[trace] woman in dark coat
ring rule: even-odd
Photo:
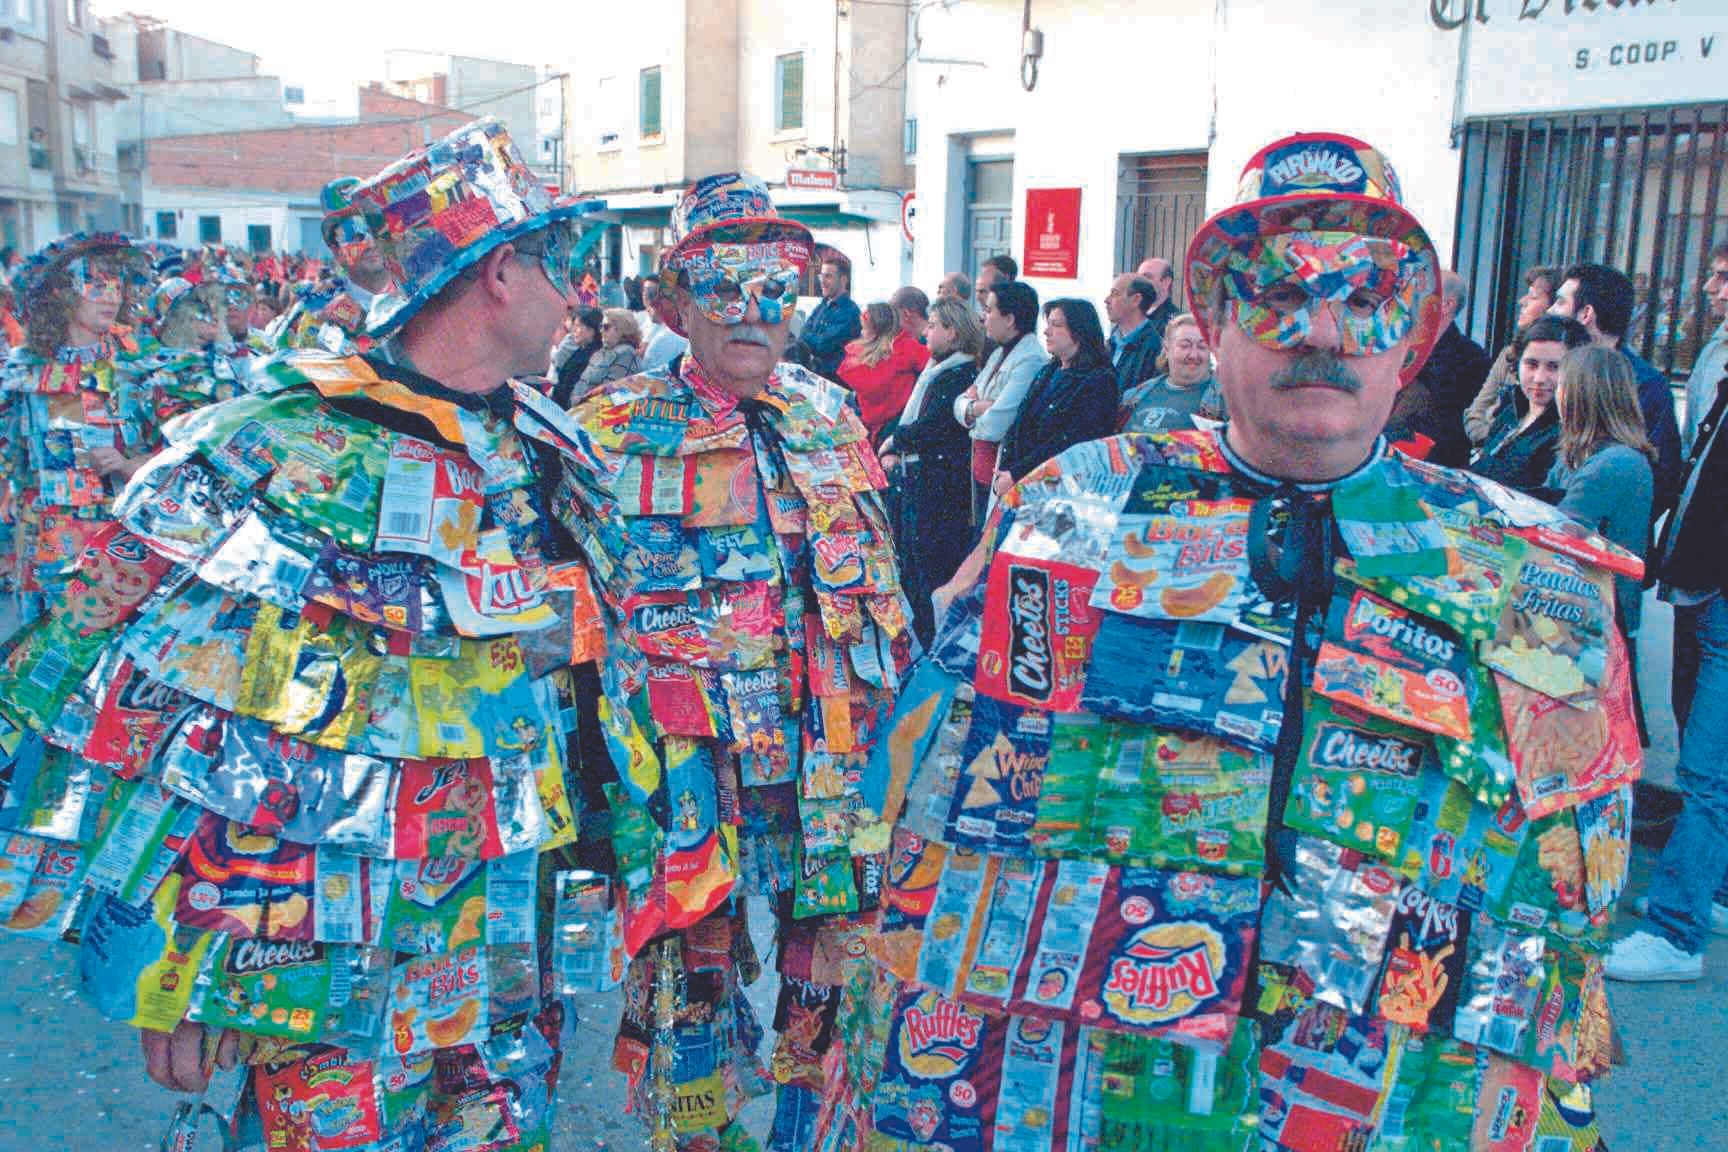
[[[583,306],[572,310],[569,335],[556,352],[557,367],[556,382],[552,395],[555,402],[562,408],[568,408],[572,404],[575,387],[594,355],[602,346],[600,331],[604,319],[601,309]]]
[[[931,310],[925,334],[931,358],[915,384],[897,424],[888,426],[881,459],[894,479],[899,502],[895,519],[902,585],[912,607],[914,631],[926,646],[932,641],[934,626],[931,593],[950,579],[966,555],[970,543],[971,443],[969,431],[954,417],[954,402],[976,379],[984,332],[970,306],[958,300],[938,300]]]
[[[1562,360],[1569,349],[1591,342],[1587,331],[1575,321],[1563,317],[1545,316],[1528,327],[1516,342],[1518,385],[1507,402],[1500,405],[1482,449],[1473,457],[1469,470],[1506,486],[1529,493],[1542,488],[1555,461],[1561,430],[1555,395]]]
[[[1029,388],[1003,443],[993,490],[1001,494],[1037,466],[1073,445],[1113,434],[1118,418],[1119,394],[1111,360],[1096,311],[1088,301],[1066,298],[1050,301],[1045,307],[1045,344],[1053,359],[1041,369]]]

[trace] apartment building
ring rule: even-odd
[[[118,84],[114,49],[92,19],[85,0],[0,0],[0,244],[28,252],[69,231],[126,227],[117,166],[117,121],[127,96]]]
[[[636,0],[629,20],[610,24],[606,36],[584,40],[568,61],[567,187],[607,202],[606,225],[585,235],[608,275],[636,275],[653,270],[666,243],[668,211],[688,184],[708,173],[749,170],[767,181],[782,212],[810,225],[819,243],[835,247],[853,262],[855,298],[880,299],[908,279],[911,251],[902,229],[902,201],[912,182],[906,123],[909,5],[827,0]]]

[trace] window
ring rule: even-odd
[[[74,28],[83,28],[83,16],[84,0],[67,0],[66,5],[68,26]]]
[[[9,89],[0,89],[0,145],[17,146],[20,140],[19,119],[19,99],[16,91]]]
[[[1624,108],[1601,112],[1473,120],[1466,123],[1460,158],[1459,220],[1456,268],[1471,284],[1469,316],[1462,321],[1467,335],[1493,348],[1510,339],[1525,272],[1535,266],[1597,261],[1622,270],[1634,281],[1634,308],[1624,345],[1674,378],[1687,374],[1718,324],[1701,286],[1709,274],[1710,245],[1728,236],[1728,189],[1719,178],[1728,149],[1728,101],[1683,107]]]
[[[596,87],[596,95],[593,121],[596,127],[596,144],[599,149],[617,149],[620,144],[622,118],[619,106],[621,87],[617,77],[599,77]]]
[[[802,129],[804,125],[803,92],[803,53],[793,53],[777,57],[775,63],[775,96],[774,123],[776,132],[787,132]]]
[[[220,244],[222,239],[221,217],[216,215],[200,215],[198,219],[199,243]]]
[[[641,69],[639,80],[639,136],[645,138],[659,138],[662,134],[661,72],[659,67]]]
[[[171,211],[160,211],[155,214],[155,234],[160,239],[177,239],[177,227],[178,223],[177,214]]]
[[[271,225],[249,224],[247,228],[247,245],[249,250],[255,253],[266,252],[272,249],[272,240]]]
[[[1118,177],[1116,254],[1114,267],[1125,271],[1135,269],[1145,258],[1158,257],[1175,261],[1180,268],[1180,257],[1204,220],[1208,158],[1204,152],[1178,155],[1123,155],[1119,161]],[[1175,290],[1175,300],[1183,299],[1179,289]]]

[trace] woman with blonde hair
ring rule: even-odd
[[[1153,432],[1193,428],[1213,375],[1211,354],[1194,314],[1180,313],[1170,319],[1162,334],[1162,347],[1157,364],[1160,373],[1123,392],[1117,430],[1127,432]]]
[[[899,500],[895,521],[902,585],[912,606],[914,631],[926,646],[932,641],[935,623],[930,593],[950,580],[970,547],[971,438],[953,414],[954,402],[976,379],[985,335],[969,301],[938,299],[930,308],[925,339],[931,357],[883,445],[883,463],[890,471]]]
[[[864,309],[861,319],[862,335],[847,345],[838,372],[839,380],[856,393],[860,413],[873,443],[878,442],[884,429],[899,417],[930,354],[914,335],[902,331],[898,311],[886,302],[873,302]]]
[[[609,308],[602,311],[599,332],[601,347],[592,354],[572,393],[572,403],[578,402],[600,386],[634,375],[641,371],[642,336],[637,314],[622,308]]]
[[[1642,557],[1648,549],[1653,499],[1653,464],[1657,453],[1647,436],[1631,363],[1616,349],[1589,344],[1568,350],[1561,364],[1556,395],[1561,423],[1555,462],[1547,477],[1545,495],[1557,498],[1558,509]],[[1641,588],[1637,581],[1616,576],[1617,611],[1627,637],[1636,633],[1640,620]]]

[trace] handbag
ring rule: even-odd
[[[974,481],[981,485],[988,486],[992,482],[996,468],[1000,447],[998,442],[974,440],[970,443],[972,448],[971,461],[971,474]]]

